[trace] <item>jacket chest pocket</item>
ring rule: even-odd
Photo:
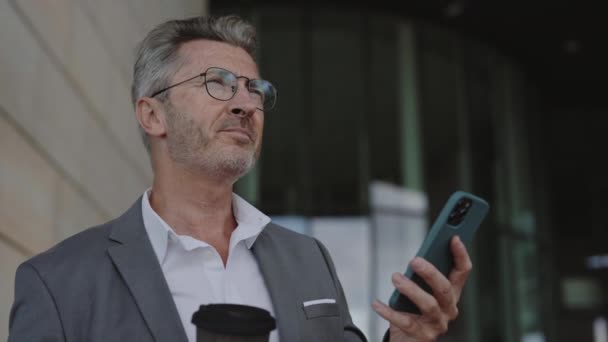
[[[312,319],[322,317],[328,317],[339,316],[339,309],[338,305],[334,299],[322,299],[318,300],[307,301],[302,304],[303,309],[307,319]]]
[[[319,300],[315,301],[310,301],[302,303],[302,308],[305,318],[303,323],[303,327],[300,331],[302,335],[300,341],[305,342],[311,341],[320,342],[334,342],[343,340],[344,330],[339,304],[334,300]]]

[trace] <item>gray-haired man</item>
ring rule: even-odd
[[[237,17],[229,16],[217,18],[194,18],[163,23],[150,32],[139,48],[134,70],[132,98],[146,147],[149,151],[154,175],[153,185],[119,218],[76,235],[22,264],[17,271],[15,301],[11,312],[9,341],[166,341],[195,342],[195,328],[189,321],[200,304],[226,302],[262,307],[277,319],[277,330],[272,333],[270,341],[364,341],[365,337],[352,322],[341,286],[328,252],[319,241],[287,230],[272,223],[268,217],[232,192],[234,183],[254,166],[260,152],[265,114],[275,106],[277,93],[272,84],[261,78],[254,58],[256,41],[254,27]],[[446,331],[448,322],[457,316],[456,305],[470,269],[470,260],[462,243],[455,239],[452,244],[457,264],[448,280],[422,259],[415,260],[417,272],[434,288],[434,295],[430,295],[398,274],[393,277],[394,286],[418,304],[423,313],[417,316],[397,312],[380,303],[373,303],[374,309],[391,323],[388,336],[391,341],[430,341]]]

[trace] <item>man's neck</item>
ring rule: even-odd
[[[165,174],[155,176],[150,196],[150,204],[157,214],[165,220],[178,235],[186,235],[205,242],[213,246],[223,258],[225,264],[227,260],[230,237],[237,224],[233,214],[232,201],[232,183],[223,183],[216,180],[203,177],[186,172],[181,172],[170,177]]]

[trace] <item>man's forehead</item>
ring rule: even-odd
[[[210,67],[220,67],[228,70],[240,76],[246,76],[255,79],[258,75],[257,65],[250,55],[242,48],[223,42],[200,39],[184,43],[180,48],[179,53],[183,63],[181,69],[185,72],[203,72]]]

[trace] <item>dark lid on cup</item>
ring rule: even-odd
[[[241,336],[262,336],[275,329],[276,325],[275,320],[266,310],[256,307],[234,304],[211,304],[200,306],[198,311],[193,314],[192,321],[199,329],[218,334]]]

